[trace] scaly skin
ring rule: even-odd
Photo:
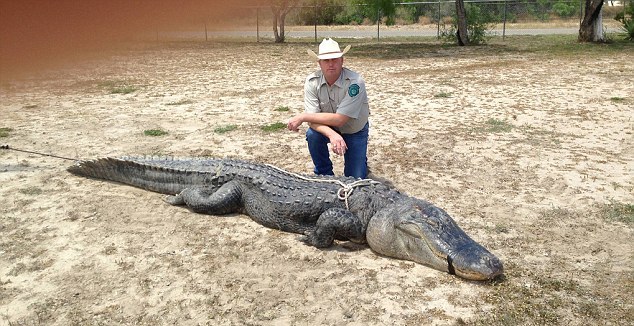
[[[356,187],[346,202],[338,198],[337,194],[341,187],[340,183],[349,184],[357,180],[351,178],[301,175],[290,173],[268,165],[236,160],[220,159],[123,157],[82,161],[68,168],[71,173],[82,176],[115,181],[169,195],[164,200],[173,205],[185,205],[195,212],[213,215],[221,215],[235,212],[246,214],[259,224],[267,227],[305,235],[302,241],[319,248],[331,246],[335,239],[368,244],[373,251],[386,256],[409,260],[468,279],[485,281],[503,274],[503,268],[500,260],[465,234],[445,211],[423,200],[406,195],[378,183],[373,183]]]

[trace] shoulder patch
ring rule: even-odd
[[[359,93],[360,88],[358,84],[353,84],[349,86],[348,90],[348,94],[350,97],[354,97],[358,95]]]

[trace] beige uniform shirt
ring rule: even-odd
[[[370,113],[369,108],[368,99],[365,87],[365,82],[359,74],[344,67],[339,78],[332,86],[328,86],[324,76],[320,70],[308,76],[305,82],[304,91],[304,100],[305,112],[312,113],[321,113],[319,112],[344,114],[350,118],[346,124],[339,128],[331,127],[343,134],[350,134],[358,132],[366,125]]]

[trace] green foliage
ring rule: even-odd
[[[386,25],[390,25],[394,23],[394,16],[396,7],[392,0],[354,0],[353,3],[357,5],[364,17],[369,19],[374,22],[376,22],[383,17],[387,17]]]
[[[272,132],[284,129],[285,127],[286,129],[287,124],[281,122],[277,122],[272,124],[266,125],[260,127],[261,129],[262,130],[266,132]]]
[[[0,138],[4,137],[8,137],[11,131],[14,129],[6,127],[1,127],[0,130]]]
[[[335,23],[336,17],[339,12],[341,12],[345,5],[341,0],[323,0],[317,2],[317,8],[311,6],[315,4],[313,3],[305,7],[301,7],[299,13],[299,22],[306,25],[314,25],[315,23],[319,25],[329,25]]]
[[[495,133],[498,132],[508,132],[512,130],[513,126],[504,120],[500,120],[492,118],[486,121],[487,127],[488,125],[487,131]]]
[[[237,129],[237,126],[233,124],[229,124],[231,125],[220,126],[215,128],[214,131],[215,133],[222,134],[232,131]]]
[[[552,9],[559,17],[563,18],[567,18],[571,17],[577,13],[578,11],[576,4],[566,1],[564,1],[560,0],[560,1],[554,4],[553,5]]]
[[[179,100],[181,101],[176,101],[167,103],[166,105],[171,106],[183,105],[187,104],[191,104],[194,102],[191,100]]]
[[[43,192],[41,188],[34,186],[33,186],[17,190],[22,194],[29,195],[39,195]]]
[[[439,98],[449,98],[453,95],[451,93],[443,92],[437,94],[435,94],[434,97]]]
[[[614,19],[622,23],[621,29],[625,32],[625,39],[630,41],[634,41],[634,2],[630,1],[626,7],[625,7],[623,12],[617,14]]]
[[[605,218],[609,220],[616,221],[631,225],[634,225],[634,204],[626,204],[618,202],[613,202],[603,206],[601,209]]]
[[[280,112],[287,112],[291,109],[287,106],[280,106],[276,108],[275,111]]]
[[[167,133],[169,132],[159,129],[150,129],[148,130],[144,130],[144,135],[149,136],[161,136],[169,134]]]
[[[139,89],[138,88],[128,85],[124,85],[112,89],[111,92],[113,94],[129,94],[134,92]]]
[[[490,13],[481,9],[481,7],[476,4],[465,3],[465,7],[467,23],[467,27],[469,42],[476,45],[486,43],[488,37],[487,32],[492,29],[494,18]],[[441,39],[453,43],[457,43],[457,17],[454,12],[452,25],[447,29],[443,24],[443,29],[441,32]]]
[[[128,82],[124,81],[103,81],[98,83],[98,86],[101,87],[105,88],[112,94],[128,94],[134,92],[138,90],[138,88],[129,84]]]
[[[364,23],[364,18],[363,14],[358,6],[346,5],[343,7],[339,7],[340,10],[337,13],[334,18],[334,23],[341,25],[358,25]]]
[[[398,6],[395,11],[395,20],[402,24],[412,24],[417,22],[416,7],[412,5],[407,5],[409,6]]]

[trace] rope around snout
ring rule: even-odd
[[[356,188],[376,184],[380,184],[380,182],[370,179],[360,179],[355,181],[351,183],[345,183],[339,180],[335,179],[323,179],[306,177],[302,175],[295,173],[290,172],[269,164],[264,164],[267,166],[277,171],[300,179],[305,181],[327,183],[333,183],[338,184],[341,188],[337,192],[337,198],[340,200],[345,202],[346,207],[349,211],[349,205],[348,200]]]

